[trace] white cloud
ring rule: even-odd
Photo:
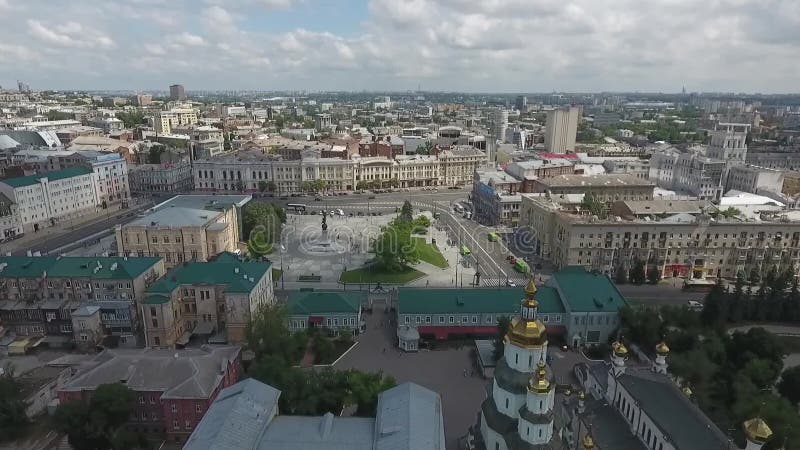
[[[189,47],[195,47],[207,45],[203,37],[187,32],[183,32],[179,34],[167,36],[166,40],[169,42]]]
[[[214,5],[204,10],[202,14],[203,19],[208,27],[213,28],[218,28],[226,29],[234,27],[235,23],[234,17],[226,10],[220,6]]]
[[[96,30],[89,29],[76,22],[69,22],[50,28],[38,20],[29,19],[27,22],[29,32],[35,37],[46,43],[62,47],[93,49],[91,48],[109,49],[115,47],[115,42],[108,36]]]

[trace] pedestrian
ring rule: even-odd
[[[463,371],[463,376],[466,377],[467,375],[467,371],[465,368]]]

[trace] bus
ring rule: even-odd
[[[499,238],[499,237],[496,232],[489,232],[488,235],[488,240],[491,242],[497,242]]]
[[[470,255],[471,253],[470,249],[467,247],[463,245],[462,245],[460,249],[460,254],[463,256]]]
[[[517,259],[514,265],[514,269],[521,273],[525,273],[526,274],[530,272],[530,269],[527,263],[521,258],[520,258],[518,259]]]
[[[295,212],[305,212],[307,207],[305,204],[293,203],[288,203],[286,208],[294,208]]]

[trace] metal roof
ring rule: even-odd
[[[524,295],[521,287],[509,288],[453,289],[407,288],[400,287],[398,291],[398,314],[436,314],[440,313],[469,314],[491,313],[496,314],[513,314],[517,313]],[[543,286],[538,288],[536,298],[539,303],[538,312],[544,314],[563,313],[565,310],[557,291],[551,287]]]
[[[147,292],[150,297],[154,294],[166,294],[170,293],[181,284],[221,284],[226,285],[226,292],[249,293],[268,272],[272,264],[268,262],[240,260],[237,256],[225,251],[209,262],[186,262],[174,268],[150,287]]]
[[[201,209],[195,209],[184,207],[168,207],[156,211],[143,217],[138,218],[124,226],[163,227],[196,227],[203,226],[213,221],[222,213],[218,211],[214,211]]]
[[[332,313],[350,313],[354,314],[358,313],[364,294],[357,292],[334,292],[315,291],[311,292],[301,291],[290,292],[288,300],[288,310],[290,315],[302,315]]]
[[[2,180],[3,183],[13,187],[21,187],[34,185],[39,183],[41,179],[47,178],[50,181],[54,181],[78,176],[87,175],[92,173],[91,169],[80,167],[73,167],[66,169],[40,174]]]
[[[571,312],[615,312],[629,304],[607,276],[603,274],[588,272],[581,266],[569,266],[554,274],[550,279],[548,283],[557,289],[561,298],[565,299]]]

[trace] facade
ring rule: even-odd
[[[748,165],[737,165],[729,168],[728,175],[725,187],[725,192],[732,190],[757,194],[764,192],[768,192],[781,193],[783,189],[784,177],[784,172],[780,170]]]
[[[334,334],[338,334],[345,329],[350,333],[357,334],[364,329],[361,316],[361,306],[364,300],[364,296],[360,291],[353,292],[333,291],[329,292],[319,291],[298,291],[290,293],[287,304],[288,314],[288,326],[291,331],[298,331],[313,328],[323,328],[331,330]]]
[[[170,100],[177,101],[182,101],[186,99],[185,89],[183,85],[178,84],[169,86]]]
[[[502,108],[494,108],[489,110],[487,115],[488,125],[490,129],[491,136],[496,140],[503,142],[505,142],[506,132],[508,128],[508,118],[509,114],[508,111]]]
[[[23,234],[22,224],[19,216],[18,205],[14,203],[7,197],[4,194],[0,193],[0,242],[12,239]]]
[[[172,110],[160,111],[153,118],[155,131],[159,134],[164,134],[168,135],[172,133],[172,128],[175,127],[190,125],[194,125],[198,123],[198,111],[192,108],[173,108]]]
[[[675,189],[700,198],[712,200],[720,198],[722,192],[724,176],[726,169],[726,162],[722,160],[712,159],[693,152],[682,153],[671,147],[654,152],[649,163],[649,179],[661,187],[667,189]]]
[[[181,161],[176,163],[158,164],[144,164],[131,167],[129,173],[130,191],[136,193],[152,193],[163,192],[178,193],[192,190],[194,186],[194,181],[192,175],[191,165],[186,161]]]
[[[707,157],[734,163],[744,163],[747,158],[747,145],[746,138],[752,124],[730,123],[718,123],[714,130],[710,132],[711,140],[707,152]]]
[[[579,122],[579,109],[575,107],[567,107],[553,110],[547,112],[547,117],[545,131],[545,148],[547,152],[559,154],[574,152],[578,122]]]
[[[252,314],[263,304],[274,302],[273,286],[270,262],[245,261],[230,253],[222,253],[213,260],[206,262],[186,262],[175,267],[148,289],[142,307],[142,316],[145,327],[146,347],[168,348],[187,346],[192,338],[211,342],[240,343],[245,341],[245,329]]]
[[[616,273],[620,266],[627,270],[638,260],[646,263],[647,269],[656,268],[663,277],[705,278],[716,277],[734,278],[739,271],[749,273],[754,269],[764,274],[774,267],[780,271],[793,268],[796,272],[800,258],[800,223],[780,210],[761,214],[762,221],[747,221],[720,216],[713,220],[705,213],[657,213],[658,207],[654,202],[652,215],[641,214],[637,217],[610,217],[606,219],[592,218],[569,210],[545,198],[523,195],[520,226],[529,228],[533,236],[532,253],[550,261],[558,268],[576,265],[610,274]]]
[[[114,117],[98,117],[88,120],[89,125],[103,130],[103,133],[108,134],[115,132],[121,131],[124,127],[124,123],[120,120]]]
[[[43,174],[0,180],[0,192],[16,204],[21,225],[24,231],[34,231],[54,225],[60,221],[78,217],[84,214],[95,212],[98,205],[94,173],[89,169],[78,167]]]
[[[520,197],[516,194],[522,187],[523,183],[506,172],[492,169],[479,169],[475,173],[471,198],[474,208],[474,218],[481,223],[489,225],[503,225],[510,226],[515,225],[518,220]]]
[[[125,224],[117,225],[115,229],[118,253],[130,255],[164,257],[166,268],[170,268],[187,261],[207,261],[216,255],[225,252],[235,252],[240,241],[244,240],[241,235],[242,208],[252,197],[244,195],[224,195],[216,196],[190,195],[180,195],[152,208],[149,214]]]
[[[580,194],[591,194],[597,199],[604,202],[611,202],[621,200],[653,200],[654,184],[650,182],[628,174],[618,175],[564,175],[536,180],[533,185],[533,193],[545,193],[551,195]]]
[[[194,127],[190,132],[190,144],[192,148],[195,159],[207,159],[216,156],[225,152],[224,147],[224,140],[222,130],[209,126]]]
[[[487,399],[482,403],[477,424],[471,428],[468,437],[471,448],[483,450],[516,450],[542,448],[551,448],[550,443],[559,439],[554,423],[555,391],[556,384],[547,362],[548,337],[545,326],[538,316],[539,304],[535,297],[537,291],[531,280],[525,289],[525,296],[521,302],[519,315],[513,318],[506,336],[503,356],[498,360]]]
[[[320,417],[280,415],[278,410],[279,390],[251,378],[242,381],[222,391],[213,403],[184,446],[184,450],[241,449],[264,449],[287,450],[292,449],[315,450],[345,449],[350,450],[445,450],[445,441],[441,398],[437,393],[413,383],[404,383],[380,393],[378,398],[375,417],[345,417],[328,413]]]
[[[19,335],[26,336],[72,336],[73,331],[71,313],[82,306],[92,305],[101,306],[101,320],[106,326],[107,335],[128,336],[135,334],[134,325],[135,315],[115,312],[125,307],[117,304],[107,303],[115,301],[124,302],[129,310],[135,307],[136,303],[144,298],[147,287],[165,273],[163,261],[157,258],[91,257],[29,257],[8,256],[0,258],[0,278],[3,288],[0,292],[0,321]],[[121,340],[120,345],[128,342],[128,338]]]
[[[608,174],[628,174],[641,179],[648,179],[649,177],[650,165],[648,160],[642,160],[638,159],[634,160],[618,160],[610,159],[603,162],[603,166]]]
[[[95,191],[97,198],[97,205],[103,208],[113,204],[121,204],[125,205],[130,197],[130,191],[127,161],[116,153],[105,153],[93,151],[80,151],[75,154],[82,160],[79,164],[84,167],[91,168],[94,174]]]
[[[136,402],[127,428],[133,432],[141,432],[151,436],[165,437],[168,441],[179,444],[184,443],[198,425],[219,394],[226,388],[236,383],[242,373],[240,348],[233,346],[204,346],[203,348],[182,350],[126,349],[106,350],[84,365],[80,366],[76,375],[57,390],[59,405],[75,401],[88,401],[94,391],[102,384],[123,383],[136,394]]]

